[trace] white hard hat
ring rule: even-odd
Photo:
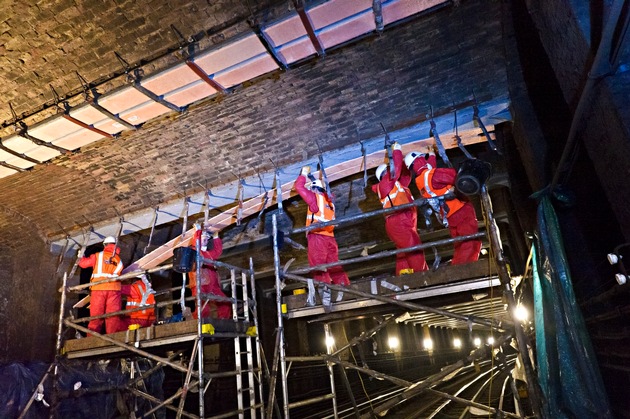
[[[316,179],[309,184],[309,189],[317,188],[324,189],[322,181],[320,179]]]
[[[375,172],[376,178],[380,181],[388,166],[386,164],[382,164],[378,166]]]
[[[405,156],[404,161],[407,168],[411,168],[411,166],[415,159],[424,155],[421,153],[416,151],[412,151]]]
[[[112,236],[108,236],[104,239],[103,244],[107,244],[116,243],[116,239]]]

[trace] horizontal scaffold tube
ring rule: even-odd
[[[291,272],[294,274],[303,274],[315,271],[323,271],[331,267],[363,262],[369,260],[377,259],[396,255],[400,253],[404,253],[427,249],[436,246],[440,246],[468,240],[480,238],[486,235],[484,232],[479,232],[471,235],[439,240],[432,242],[424,243],[411,247],[381,252],[366,256],[362,256],[354,258],[340,260],[336,262],[318,265],[306,268],[297,269]]]
[[[326,222],[320,222],[291,230],[290,234],[300,233],[322,228],[328,226],[337,226],[343,224],[348,224],[358,222],[364,219],[380,215],[384,215],[406,209],[423,205],[428,203],[428,199],[424,198],[419,198],[409,203],[400,205],[393,207],[381,209],[349,216]],[[455,195],[450,193],[443,196],[446,200],[455,198]]]
[[[401,301],[395,298],[396,294],[379,295],[357,290],[350,287],[345,287],[337,285],[324,283],[320,281],[312,280],[314,284],[321,286],[326,286],[330,289],[365,298],[372,299],[387,303],[396,305],[416,311],[423,311],[441,315],[448,317],[479,324],[500,330],[506,330],[501,322],[481,318],[474,316],[468,316],[441,309],[431,307],[407,301]],[[288,273],[282,273],[283,277],[304,283],[308,283],[311,279]]]
[[[163,270],[171,269],[173,265],[171,264],[167,264],[160,266],[156,267],[146,270],[142,270],[130,272],[119,276],[114,278],[110,278],[98,281],[94,281],[89,283],[68,287],[65,291],[72,292],[79,291],[97,285],[116,281],[120,281],[128,279],[136,278],[143,274],[151,273]]]

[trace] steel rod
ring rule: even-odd
[[[129,390],[133,393],[148,400],[159,404],[143,415],[145,416],[154,412],[163,407],[167,408],[174,411],[178,409],[170,404],[180,395],[182,390],[181,388],[172,396],[163,401],[155,397],[140,391],[136,389],[130,388]],[[182,414],[184,416],[195,419],[200,419],[199,416],[183,411]],[[193,385],[197,382],[193,381]]]
[[[532,365],[527,344],[528,342],[521,324],[514,316],[516,305],[514,294],[511,285],[511,279],[503,252],[498,227],[494,218],[492,205],[486,185],[482,185],[481,194],[482,210],[486,221],[491,247],[497,268],[499,278],[504,288],[504,295],[507,299],[508,309],[514,321],[514,329],[519,351],[527,379],[533,411],[539,418],[543,418],[541,405],[542,397],[542,391],[538,384],[537,378]]]
[[[194,365],[198,348],[197,344],[198,344],[199,337],[197,337],[194,342],[193,347],[193,351],[191,356],[190,361],[182,389],[181,395],[177,412],[176,418],[180,419],[182,414],[186,398],[188,392],[191,379],[192,370]]]
[[[45,373],[41,379],[36,386],[29,400],[17,419],[23,419],[35,400],[37,396],[39,387],[43,385],[55,367],[56,370],[56,362],[52,362]]]
[[[345,265],[383,258],[396,255],[400,253],[405,253],[422,250],[436,246],[451,244],[458,242],[485,237],[487,233],[481,232],[465,236],[454,237],[421,244],[406,248],[380,252],[375,254],[342,260],[336,262],[323,264],[305,268],[297,269],[290,272],[296,274],[303,274],[315,271],[322,271],[332,267]]]
[[[278,235],[278,226],[276,213],[272,216],[273,236],[274,267],[276,286],[276,301],[278,328],[277,332],[279,336],[279,359],[282,382],[284,414],[284,418],[289,419],[288,385],[287,380],[286,355],[284,346],[285,342],[282,309],[281,274]]]

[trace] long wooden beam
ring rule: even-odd
[[[145,269],[150,269],[159,265],[173,256],[173,248],[188,246],[193,236],[194,229],[190,228],[186,233],[175,238],[164,244],[138,260],[126,268],[123,272]],[[363,157],[358,157],[326,168],[326,173],[330,182],[336,181],[363,171]],[[275,188],[271,188],[267,191],[243,202],[242,213],[243,218],[250,216],[264,209],[263,204],[266,194],[268,198],[268,206],[279,203]],[[216,229],[223,229],[236,222],[237,217],[238,205],[235,206],[209,219],[209,225]],[[426,138],[410,142],[402,145],[403,154],[416,150],[421,151],[435,144],[433,138]],[[469,145],[486,141],[477,128],[459,133],[464,145]],[[383,163],[386,154],[382,150],[366,155],[366,165],[368,169],[374,168]],[[280,199],[285,200],[298,194],[293,188],[293,181],[282,184],[281,188],[282,192]],[[444,147],[448,149],[457,148],[457,142],[454,137],[449,139],[443,139]],[[493,131],[494,126],[487,126],[488,131]],[[320,173],[315,172],[314,176],[318,177]]]

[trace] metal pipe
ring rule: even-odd
[[[130,388],[129,391],[136,395],[158,404],[149,411],[144,414],[145,416],[154,412],[158,410],[159,408],[164,407],[174,411],[178,409],[170,404],[180,395],[182,390],[181,388],[172,396],[163,401],[150,395],[133,388]],[[184,416],[195,419],[200,419],[200,417],[196,415],[188,413],[184,411],[182,414]],[[193,385],[197,382],[193,381]]]
[[[406,388],[412,387],[413,382],[397,378],[368,368],[360,367],[356,365],[349,362],[343,361],[337,357],[329,356],[327,358],[329,362],[333,362],[347,368],[353,369],[373,377],[379,380],[386,380],[391,382],[396,385]]]
[[[378,331],[386,326],[396,319],[400,318],[407,314],[406,312],[404,315],[398,316],[392,316],[385,320],[375,327],[366,332],[366,331],[363,332],[358,336],[354,338],[344,346],[336,350],[329,355],[335,356],[347,349],[353,346],[362,341],[366,340],[372,336]]]
[[[190,361],[182,389],[181,395],[177,412],[176,418],[180,419],[181,417],[189,387],[190,382],[191,378],[192,369],[194,365],[194,362],[198,348],[197,346],[199,337],[197,337],[194,342]]]
[[[289,234],[296,234],[322,228],[328,226],[338,226],[344,224],[348,224],[355,223],[364,219],[380,215],[383,215],[427,204],[428,200],[424,198],[419,198],[409,203],[400,205],[393,207],[375,210],[370,212],[360,213],[351,216],[340,218],[326,222],[320,222],[291,230]],[[444,200],[452,199],[456,196],[451,193],[444,194]]]
[[[201,274],[203,262],[202,262],[203,258],[201,252],[201,233],[196,240],[196,247],[197,251],[196,256],[196,300],[195,300],[197,315],[197,333],[198,335],[196,343],[197,347],[198,374],[199,380],[198,388],[199,387],[199,415],[202,419],[205,417],[204,404],[204,380],[203,373],[204,369],[203,350],[202,310],[201,303],[201,284],[202,278]]]
[[[334,417],[338,417],[335,382],[334,378],[333,363],[326,359],[326,365],[329,375],[331,391],[333,407],[333,413]],[[332,339],[332,335],[330,331],[330,327],[328,323],[325,323],[324,326],[325,336],[327,344],[326,343],[327,349],[327,354],[330,355],[331,348],[327,343]]]
[[[483,213],[486,220],[487,228],[492,252],[493,252],[499,278],[504,288],[504,295],[507,299],[508,309],[514,321],[514,328],[519,351],[521,356],[528,383],[532,407],[533,411],[539,418],[543,418],[541,404],[543,397],[542,392],[539,386],[531,361],[527,344],[527,339],[521,324],[518,320],[514,318],[514,314],[516,307],[516,303],[511,285],[511,279],[503,252],[498,227],[494,218],[492,205],[486,185],[483,185],[480,193]]]
[[[64,272],[62,283],[61,299],[60,304],[60,308],[58,322],[55,351],[55,355],[58,356],[61,354],[62,341],[63,325],[64,312],[67,296],[66,287],[68,278],[67,273]]]
[[[293,408],[305,406],[330,399],[334,397],[333,394],[328,394],[321,396],[303,400],[302,400],[288,404],[288,409]]]
[[[563,180],[560,179],[561,175],[566,171],[565,167],[576,145],[578,129],[582,121],[582,115],[592,104],[590,97],[591,90],[602,78],[610,73],[610,69],[609,54],[611,50],[613,37],[626,0],[615,0],[612,5],[610,11],[607,21],[603,29],[601,40],[591,66],[586,82],[582,91],[574,114],[572,119],[568,137],[555,173],[549,188],[550,192],[554,190],[558,183],[566,182],[569,174],[565,175]],[[617,42],[622,42],[622,37]]]
[[[341,291],[345,293],[365,298],[374,299],[382,302],[396,305],[416,311],[424,311],[458,319],[465,321],[469,321],[489,327],[501,330],[505,329],[500,322],[479,318],[475,316],[467,316],[452,312],[406,301],[402,301],[395,299],[396,294],[390,295],[384,295],[372,294],[354,289],[349,287],[345,287],[332,284],[327,284],[319,281],[313,280],[314,284],[325,285],[332,290]],[[310,279],[284,272],[283,277],[305,283]]]
[[[485,411],[489,413],[495,415],[498,411],[505,417],[517,418],[520,419],[521,417],[512,413],[503,411],[472,401],[462,398],[443,392],[429,388],[426,388],[425,391],[432,394],[442,397],[463,405],[477,408]]]
[[[257,307],[256,292],[254,274],[253,259],[251,256],[249,260],[250,274],[250,279],[251,297],[253,302],[250,307],[251,308],[254,325],[256,329],[255,343],[256,351],[256,365],[258,369],[257,379],[259,390],[259,396],[261,401],[262,407],[260,412],[262,417],[265,411],[263,402],[264,397],[263,378],[263,366],[261,353],[262,349],[262,345],[260,341]]]
[[[34,401],[37,396],[39,387],[42,386],[49,376],[53,369],[54,366],[56,370],[56,362],[53,362],[48,368],[42,378],[36,386],[29,400],[17,419],[23,419],[28,411],[32,405]]]
[[[284,416],[285,419],[289,419],[288,387],[287,382],[286,354],[284,344],[285,343],[283,321],[282,312],[281,275],[279,249],[277,217],[274,213],[272,217],[273,235],[274,267],[276,286],[276,301],[278,328],[279,344],[279,358],[282,381]]]
[[[445,245],[463,241],[485,237],[487,233],[481,232],[465,236],[454,237],[421,244],[406,248],[380,252],[375,254],[342,260],[336,262],[318,265],[306,268],[297,269],[291,272],[297,274],[303,274],[315,271],[321,271],[331,267],[339,266],[362,262],[396,255],[400,253],[406,253],[425,249],[437,246]]]

